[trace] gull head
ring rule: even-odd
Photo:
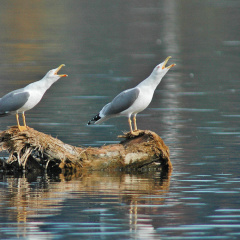
[[[172,64],[168,66],[166,66],[166,65],[168,61],[171,57],[172,56],[170,56],[166,58],[164,62],[161,63],[155,67],[154,72],[157,76],[158,77],[162,77],[167,73],[169,69],[176,65],[177,64]]]
[[[58,74],[58,73],[63,66],[65,66],[65,64],[61,64],[58,68],[50,70],[46,75],[45,78],[51,79],[53,81],[57,81],[59,78],[63,77],[67,77],[69,75],[65,74]]]

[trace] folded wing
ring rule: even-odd
[[[10,112],[14,112],[21,108],[27,101],[30,95],[28,92],[24,92],[20,89],[18,90],[16,90],[7,94],[0,99],[0,116],[8,115],[12,113]]]
[[[117,95],[113,100],[113,101],[106,105],[102,110],[102,114],[106,115],[105,116],[118,114],[122,112],[132,106],[133,103],[135,102],[139,95],[140,91],[138,88],[133,88],[124,91]]]

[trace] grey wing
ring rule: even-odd
[[[115,97],[112,102],[108,104],[103,108],[102,112],[105,116],[115,114],[117,114],[129,108],[135,101],[138,98],[140,91],[138,88],[131,88],[133,89],[126,90],[122,92]]]
[[[20,89],[11,92],[7,94],[0,99],[0,114],[7,114],[10,112],[15,111],[22,107],[27,101],[30,95],[28,92],[24,92]]]

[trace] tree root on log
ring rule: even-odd
[[[0,160],[0,169],[4,171],[20,171],[24,170],[29,171],[43,171],[48,170],[52,172],[74,172],[80,169],[91,170],[117,170],[126,171],[139,170],[147,168],[158,168],[171,169],[172,167],[169,156],[169,150],[160,137],[156,133],[146,130],[144,131],[140,130],[132,136],[130,132],[120,137],[126,138],[118,144],[113,144],[96,148],[98,147],[90,147],[86,148],[76,147],[66,144],[59,140],[43,133],[37,131],[29,127],[27,131],[19,132],[17,126],[13,126],[6,130],[0,133],[0,151],[8,150],[9,154],[8,161]]]

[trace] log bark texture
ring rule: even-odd
[[[171,169],[172,167],[170,160],[168,147],[164,144],[163,140],[155,133],[147,130],[144,131],[140,130],[136,133],[136,136],[128,133],[123,136],[125,139],[118,144],[113,144],[100,147],[90,147],[84,148],[72,146],[64,143],[60,140],[30,128],[26,131],[20,132],[16,126],[14,126],[0,133],[0,151],[9,151],[9,158],[5,161],[2,160],[0,164],[0,169],[5,170],[23,170],[34,171],[39,170],[60,171],[93,170],[121,170],[125,171],[137,170],[145,168],[160,167],[166,169]]]

